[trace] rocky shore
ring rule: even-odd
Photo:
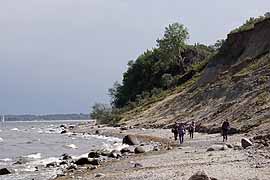
[[[104,151],[105,150],[96,151],[89,151],[88,157],[83,157],[79,159],[71,159],[68,155],[63,156],[61,164],[65,166],[63,173],[59,174],[56,180],[83,179],[122,180],[133,180],[147,179],[160,180],[175,179],[206,180],[210,179],[255,180],[269,180],[270,176],[270,150],[269,146],[270,136],[268,135],[251,137],[246,134],[235,134],[229,137],[229,141],[223,144],[221,134],[207,134],[195,133],[194,140],[187,137],[185,143],[180,146],[173,139],[173,135],[169,129],[148,129],[128,127],[110,127],[82,125],[71,129],[72,133],[78,133],[93,134],[123,138],[123,143],[128,145],[120,150]]]

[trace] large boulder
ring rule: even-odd
[[[90,158],[99,158],[101,155],[101,153],[97,151],[93,151],[89,153],[88,156]]]
[[[210,176],[209,178],[208,175],[203,171],[198,171],[198,172],[191,176],[188,180],[211,180]]]
[[[75,162],[74,164],[82,166],[85,165],[100,165],[101,164],[101,160],[99,159],[92,159],[92,160],[88,158],[82,157],[84,158],[81,158],[76,161]]]
[[[136,147],[134,151],[136,155],[137,154],[144,153],[146,152],[144,148],[145,147],[139,146],[137,147]]]
[[[101,164],[101,160],[99,159],[92,159],[94,160],[90,161],[90,164],[96,166],[100,165]]]
[[[138,145],[139,143],[139,142],[136,136],[134,135],[127,135],[123,138],[123,142],[122,140],[123,144],[134,145]]]
[[[253,144],[250,140],[246,138],[242,138],[241,140],[241,144],[244,149],[248,147],[253,145]]]
[[[75,162],[76,165],[84,165],[91,164],[91,161],[87,158],[81,158],[76,161]]]
[[[4,175],[11,174],[11,171],[6,168],[2,168],[1,170],[0,168],[0,175]]]

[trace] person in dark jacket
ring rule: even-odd
[[[178,129],[180,144],[182,144],[184,142],[185,128],[184,124],[182,122],[180,125],[179,123]]]
[[[172,129],[172,133],[174,134],[174,138],[176,142],[178,135],[178,124],[176,121]]]
[[[189,134],[191,139],[193,139],[193,137],[195,130],[195,123],[193,120],[191,124],[190,124],[188,128]]]
[[[226,142],[228,138],[227,135],[228,137],[228,132],[230,128],[230,125],[227,118],[223,123],[222,125],[222,129],[223,143],[225,140]]]

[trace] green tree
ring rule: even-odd
[[[109,95],[111,96],[113,108],[122,108],[126,106],[134,106],[134,103],[140,103],[154,94],[157,95],[156,89],[158,90],[170,88],[182,82],[177,81],[191,68],[193,63],[198,63],[214,51],[207,46],[199,44],[195,46],[187,45],[186,42],[189,36],[187,29],[182,25],[178,23],[174,23],[165,28],[164,36],[160,39],[157,40],[157,47],[151,50],[147,50],[136,59],[128,62],[128,67],[127,71],[123,73],[123,79],[121,83],[115,83],[111,89],[109,89]],[[152,90],[156,88],[153,92]]]
[[[121,86],[121,85],[117,80],[115,83],[114,81],[113,87],[108,89],[108,94],[109,92],[108,96],[109,95],[111,99],[111,105],[114,106],[119,99],[118,100],[119,96],[118,96]]]
[[[98,122],[99,123],[109,123],[112,119],[111,112],[112,114],[112,109],[110,105],[106,104],[99,103],[95,103],[92,107],[91,114],[90,112],[90,116],[92,119],[96,119]]]
[[[187,29],[184,25],[177,23],[173,23],[166,27],[165,30],[163,38],[157,40],[157,45],[160,50],[161,54],[161,58],[166,61],[170,61],[170,63],[176,63],[180,69],[184,74],[185,70],[184,64],[183,62],[184,58],[182,57],[182,53],[185,49],[186,45],[186,42],[189,37],[189,34]]]
[[[217,40],[214,45],[211,45],[210,48],[212,48],[216,51],[220,49],[225,42],[225,40],[223,39],[219,39],[221,40]]]

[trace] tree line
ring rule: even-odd
[[[150,50],[147,50],[143,53],[135,60],[129,61],[127,71],[123,73],[123,79],[121,83],[117,82],[114,83],[113,87],[108,90],[111,98],[111,104],[110,106],[98,103],[93,106],[91,116],[92,118],[99,119],[110,122],[118,118],[115,116],[119,111],[125,107],[134,107],[143,99],[158,95],[160,93],[165,90],[172,89],[184,83],[197,73],[203,70],[207,63],[207,59],[222,45],[223,41],[218,41],[214,46],[208,46],[197,43],[194,45],[188,45],[187,42],[189,35],[187,28],[183,25],[179,23],[174,23],[166,27],[162,38],[156,40],[156,47]]]

